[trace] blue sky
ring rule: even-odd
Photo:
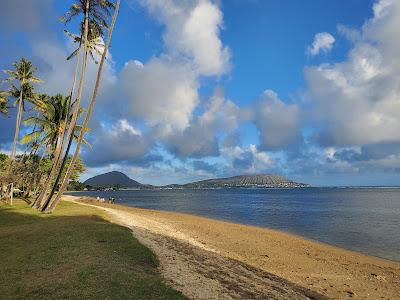
[[[112,43],[96,111],[90,126],[92,130],[88,138],[93,149],[83,149],[81,156],[89,167],[82,179],[105,171],[120,170],[137,180],[147,183],[162,184],[241,174],[276,173],[292,179],[317,185],[399,185],[400,151],[400,122],[397,117],[400,112],[400,59],[396,53],[400,48],[397,36],[400,32],[400,4],[393,0],[303,1],[249,0],[215,1],[211,0],[123,0]],[[0,14],[5,21],[0,31],[1,68],[5,69],[22,56],[30,58],[38,68],[38,74],[45,82],[35,88],[51,94],[68,92],[74,63],[64,59],[73,48],[63,33],[64,27],[58,20],[72,1],[39,0],[5,0]],[[15,118],[15,109],[8,119],[1,118],[0,151],[9,152]],[[84,103],[90,95],[96,68],[95,64],[89,63]],[[21,11],[23,6],[22,21],[16,25],[14,16]],[[68,25],[69,30],[76,32],[77,22]]]

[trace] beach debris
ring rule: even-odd
[[[353,297],[355,295],[354,292],[353,292],[349,290],[346,290],[348,291],[344,291],[348,294],[349,297]]]

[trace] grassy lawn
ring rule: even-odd
[[[63,201],[52,215],[40,214],[29,208],[23,201],[15,201],[15,205],[11,207],[0,203],[0,299],[14,298],[25,299],[58,299],[62,298],[81,299],[184,299],[180,293],[165,285],[157,272],[157,259],[151,251],[136,240],[128,229],[108,222],[104,218],[103,212],[94,208],[87,207]]]

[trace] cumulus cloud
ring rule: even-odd
[[[42,79],[43,83],[37,85],[37,89],[41,92],[52,94],[63,93],[61,94],[69,95],[71,88],[75,69],[76,59],[68,61],[65,59],[75,50],[76,45],[73,45],[70,40],[65,40],[64,45],[57,41],[50,39],[42,39],[33,45],[32,50],[34,57],[35,63],[38,69],[37,73],[38,77]],[[107,92],[114,87],[117,77],[111,53],[109,53],[103,67],[103,75],[99,91],[99,97],[104,99]],[[89,55],[88,59],[84,84],[84,88],[82,96],[82,101],[84,104],[88,103],[92,95],[97,74],[98,66]],[[79,75],[76,82],[75,96],[76,98],[79,82]],[[95,53],[95,58],[98,62],[100,59],[99,55]]]
[[[340,161],[349,163],[358,168],[362,172],[369,172],[372,167],[376,171],[389,171],[400,172],[400,142],[389,142],[391,143],[372,144],[359,147],[355,147],[339,148],[332,151],[331,161]]]
[[[211,164],[205,161],[201,160],[194,160],[192,163],[193,169],[196,171],[203,171],[206,173],[204,174],[208,174],[212,175],[218,173],[218,165],[216,164]]]
[[[298,143],[301,139],[299,116],[299,108],[293,104],[287,104],[280,100],[277,94],[271,90],[266,90],[261,97],[250,109],[246,117],[251,121],[254,122],[259,132],[261,146],[263,149],[274,150],[281,150],[292,146]]]
[[[120,76],[120,81],[126,100],[126,104],[127,113],[137,118],[144,120],[148,125],[153,126],[161,125],[169,127],[173,129],[182,130],[188,126],[192,112],[199,102],[198,90],[199,86],[196,76],[191,69],[185,65],[175,61],[171,61],[165,58],[154,58],[146,64],[140,64],[136,61],[131,61],[126,64]]]
[[[319,54],[319,53],[323,52],[327,53],[328,52],[332,49],[334,42],[335,44],[335,39],[330,33],[324,32],[320,32],[322,33],[317,33],[314,38],[314,40],[312,44],[308,49],[307,51],[310,55],[314,56]]]
[[[96,124],[93,128],[96,134],[91,134],[89,140],[91,147],[86,147],[83,152],[83,157],[86,163],[90,166],[104,166],[108,164],[123,163],[129,164],[136,163],[141,164],[147,161],[159,160],[158,156],[150,155],[145,155],[149,152],[152,141],[147,136],[143,136],[140,130],[131,125],[126,119],[121,119],[112,124],[108,124],[104,123]]]
[[[222,13],[217,5],[210,1],[174,1],[144,0],[139,2],[166,27],[163,37],[165,46],[164,53],[145,62],[134,60],[127,62],[118,77],[116,85],[112,88],[115,92],[109,99],[117,98],[124,99],[124,105],[118,105],[111,99],[105,106],[126,118],[142,121],[154,130],[163,138],[168,136],[168,142],[176,148],[178,152],[196,155],[195,153],[216,153],[214,133],[210,131],[211,125],[204,125],[211,122],[206,120],[200,121],[193,113],[200,103],[199,91],[200,85],[200,77],[204,76],[221,75],[228,72],[230,63],[229,49],[223,45],[219,36],[222,25]],[[187,134],[194,135],[207,141],[201,145],[195,146],[183,142]]]
[[[356,40],[346,60],[333,64],[324,64],[314,67],[309,67],[304,70],[310,96],[316,106],[316,114],[324,125],[324,131],[317,135],[317,139],[320,144],[326,146],[351,146],[400,141],[400,121],[398,117],[400,113],[400,59],[398,55],[400,49],[400,45],[395,37],[400,33],[400,4],[396,1],[385,1],[377,2],[374,6],[374,17],[364,25],[360,34],[360,39]]]
[[[277,162],[276,158],[266,152],[261,150],[254,144],[251,144],[247,147],[242,147],[238,146],[222,148],[222,156],[227,163],[227,167],[230,168],[230,173],[238,174],[243,173],[252,174],[263,173],[267,173],[273,171],[277,166]]]
[[[199,74],[208,76],[213,75],[220,75],[229,71],[230,67],[230,50],[222,44],[219,36],[223,23],[223,16],[221,11],[217,5],[211,1],[207,0],[187,0],[183,1],[177,0],[140,0],[141,3],[166,26],[166,31],[164,35],[164,40],[167,50],[167,54],[173,57],[186,57],[194,67]]]
[[[219,148],[217,136],[218,133],[223,134],[231,132],[237,128],[239,120],[239,109],[232,101],[225,99],[225,98],[221,90],[217,90],[214,95],[206,106],[204,113],[196,117],[186,129],[182,131],[175,131],[167,133],[162,139],[172,152],[181,157],[196,157],[215,156],[219,155]]]

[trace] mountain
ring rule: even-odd
[[[113,171],[111,172],[110,172],[95,176],[86,180],[83,184],[88,185],[94,187],[101,187],[105,188],[110,187],[137,188],[147,187],[146,186],[130,178],[126,175],[123,173],[117,171]]]
[[[117,171],[113,171],[104,174],[98,175],[86,180],[83,184],[98,188],[109,188],[113,187],[150,189],[155,188],[169,188],[167,189],[175,188],[180,189],[184,188],[191,189],[222,188],[256,187],[263,188],[297,188],[310,186],[306,184],[294,182],[280,176],[268,174],[260,175],[245,175],[226,178],[221,178],[204,180],[181,185],[175,184],[159,187],[143,184],[133,180],[123,173]]]
[[[182,185],[171,185],[166,187],[177,188],[206,188],[247,187],[274,188],[291,188],[306,187],[310,185],[294,182],[287,179],[281,176],[266,174],[261,175],[244,175],[225,178],[212,179],[200,181],[195,182]]]

